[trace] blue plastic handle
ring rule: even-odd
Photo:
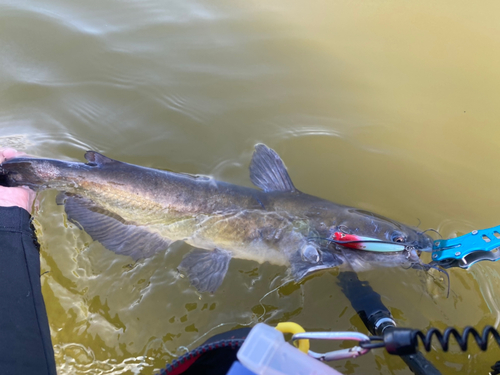
[[[465,235],[453,239],[439,240],[434,241],[433,245],[432,260],[438,263],[442,263],[458,261],[457,267],[468,268],[473,264],[479,261],[486,260],[495,261],[500,259],[500,226],[496,226],[488,229],[480,230],[475,230]]]

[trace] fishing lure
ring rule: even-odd
[[[379,252],[398,252],[406,250],[412,250],[412,247],[403,243],[395,242],[390,242],[377,239],[369,237],[361,236],[351,234],[347,234],[342,232],[334,232],[329,241],[342,245],[342,246],[354,249],[361,250]]]

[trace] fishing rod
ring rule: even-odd
[[[367,281],[361,281],[355,272],[351,271],[339,273],[337,279],[337,283],[341,288],[341,290],[350,302],[353,308],[360,317],[366,327],[373,336],[378,337],[388,331],[396,329],[396,324],[388,308],[382,303],[380,294],[374,291]],[[420,352],[416,351],[412,353],[401,353],[400,357],[414,374],[419,375],[442,375]]]

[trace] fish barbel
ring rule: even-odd
[[[94,239],[110,250],[137,259],[149,257],[167,248],[173,241],[184,241],[195,248],[184,257],[179,267],[198,290],[214,292],[223,282],[231,257],[288,266],[296,282],[314,271],[347,265],[356,272],[376,266],[410,266],[420,263],[419,251],[431,251],[433,239],[416,229],[370,212],[338,204],[300,192],[294,186],[283,162],[275,151],[262,144],[257,144],[250,165],[250,179],[259,189],[249,188],[215,180],[206,176],[196,176],[142,167],[117,161],[93,151],[85,153],[86,163],[27,157],[16,158],[5,161],[0,167],[2,184],[9,186],[28,186],[35,190],[58,189],[57,203],[64,205],[68,219],[82,228]],[[373,251],[366,251],[367,245],[376,244]]]

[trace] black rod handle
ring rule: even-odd
[[[380,336],[387,329],[397,327],[388,308],[382,303],[380,295],[374,291],[367,281],[361,281],[355,272],[348,271],[346,272],[340,272],[337,282],[345,296],[347,297],[369,331],[374,335]],[[442,375],[420,352],[413,354],[400,356],[414,374],[419,375]]]

